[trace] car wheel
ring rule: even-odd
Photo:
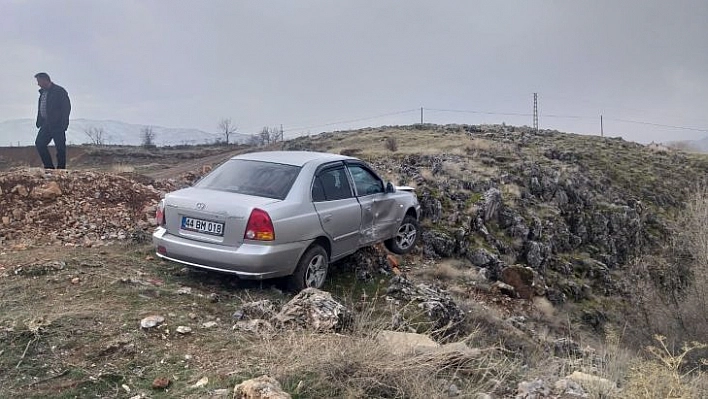
[[[324,285],[329,265],[328,253],[320,245],[314,245],[306,251],[300,260],[293,275],[290,278],[290,285],[293,290],[299,291],[311,287],[320,289]]]
[[[406,215],[403,220],[394,237],[385,241],[386,247],[392,252],[399,254],[406,254],[412,251],[417,241],[419,228],[417,219],[410,215]]]

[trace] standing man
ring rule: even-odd
[[[35,143],[36,147],[45,169],[54,169],[53,161],[48,149],[48,145],[53,139],[56,150],[57,169],[66,169],[66,133],[69,123],[69,118],[71,106],[67,91],[60,86],[53,83],[47,73],[41,72],[34,75],[40,88],[39,92],[38,111],[36,125],[39,130]]]

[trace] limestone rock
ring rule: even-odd
[[[500,190],[496,188],[491,188],[484,193],[483,197],[483,201],[482,214],[484,221],[492,221],[496,220],[499,214],[500,209],[502,206],[502,195]]]
[[[279,325],[285,327],[291,327],[309,329],[317,331],[326,331],[341,330],[344,326],[348,324],[351,318],[351,313],[345,306],[333,299],[330,293],[313,288],[307,288],[290,300],[273,319]]]
[[[259,377],[242,382],[234,387],[233,396],[234,399],[290,399],[291,395],[283,391],[278,381],[271,377],[266,375],[264,375]]]
[[[604,378],[585,373],[578,371],[576,371],[566,377],[568,379],[577,383],[587,390],[601,393],[605,395],[609,395],[616,391],[617,387],[616,383]]]
[[[426,255],[430,256],[451,257],[455,254],[457,245],[455,238],[444,232],[427,230],[422,233],[422,240],[425,249]]]
[[[186,326],[179,326],[176,328],[176,332],[183,335],[189,334],[193,331],[192,330],[190,327]]]
[[[417,304],[418,308],[422,309],[432,325],[433,330],[442,335],[455,335],[460,332],[464,318],[464,313],[456,303],[452,299],[448,293],[440,289],[423,284],[414,285],[403,276],[395,276],[391,280],[386,292],[390,296],[394,298],[412,303]]]
[[[156,327],[164,323],[165,319],[163,316],[157,315],[153,315],[144,318],[141,320],[140,325],[143,329],[148,329]]]

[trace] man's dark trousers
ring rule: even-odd
[[[53,139],[56,150],[57,164],[57,169],[66,169],[66,135],[65,131],[50,131],[42,127],[39,131],[36,139],[35,144],[37,150],[43,163],[45,169],[54,169],[54,165],[48,147],[48,145]]]

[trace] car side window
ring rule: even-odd
[[[348,167],[356,188],[358,196],[365,196],[384,192],[384,186],[383,181],[378,178],[377,176],[367,169],[361,166],[355,165],[349,165]]]
[[[353,197],[351,187],[343,166],[326,169],[318,173],[313,183],[312,194],[312,198],[314,202],[339,200]]]

